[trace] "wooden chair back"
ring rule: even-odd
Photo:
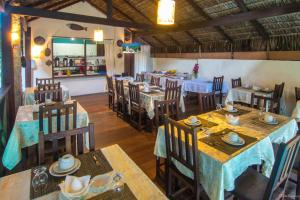
[[[273,112],[274,114],[275,110],[275,103],[278,103],[278,101],[272,98],[258,95],[255,95],[255,93],[252,93],[251,96],[251,102],[250,106],[253,108],[260,109],[260,107],[264,107],[266,109],[268,105],[268,110],[269,112]]]
[[[46,105],[44,105],[40,106],[39,111],[39,131],[41,131],[46,132],[44,128],[44,118],[47,118],[48,126],[48,133],[52,133],[59,132],[63,130],[67,130],[76,129],[77,125],[77,101],[73,101],[73,103],[69,104],[57,103],[53,105],[44,106]],[[53,119],[56,118],[56,130],[53,130],[55,126],[53,128]],[[70,124],[70,117],[72,117],[72,127]],[[62,123],[62,118],[64,115],[64,126]]]
[[[166,80],[166,88],[173,88],[178,86],[178,81],[174,81],[167,79]]]
[[[215,92],[223,93],[222,92],[223,86],[224,76],[220,76],[222,77],[214,77],[213,82],[213,87],[212,91]]]
[[[109,93],[114,93],[113,81],[113,77],[111,76],[106,75],[108,90]]]
[[[138,83],[137,85],[129,83],[129,89],[130,105],[132,107],[139,107],[140,109],[140,91]]]
[[[37,86],[37,90],[40,90],[38,91],[43,90],[50,90],[57,89],[61,88],[60,82],[56,83],[50,84],[38,84]]]
[[[52,101],[61,102],[62,100],[62,88],[55,86],[55,84],[47,84],[43,85],[39,85],[38,88],[39,89],[34,90],[35,101],[38,101],[39,103],[43,103],[47,100],[45,99],[51,99]],[[49,85],[53,85],[53,87],[51,86]]]
[[[272,199],[273,192],[277,190],[278,188],[282,188],[284,192],[290,173],[292,169],[299,149],[300,140],[300,136],[298,133],[296,136],[287,143],[281,143],[278,150],[273,168],[263,199]]]
[[[178,99],[174,99],[170,100],[166,100],[162,101],[155,100],[154,103],[155,109],[154,107],[155,115],[155,124],[156,128],[157,128],[164,123],[164,116],[167,116],[171,118],[176,120],[178,119],[179,111],[179,104]]]
[[[179,101],[180,101],[181,91],[181,86],[176,86],[178,87],[169,87],[165,89],[165,98],[163,99],[167,100],[171,100],[176,99]]]
[[[300,99],[300,88],[299,87],[295,87],[295,93],[296,101],[299,101]]]
[[[273,96],[274,99],[279,99],[281,98],[283,94],[284,88],[285,83],[284,82],[280,84],[275,84],[275,86]]]
[[[151,79],[150,84],[156,86],[160,86],[160,77],[151,76]]]
[[[59,156],[59,151],[62,149],[59,149],[58,141],[64,139],[65,141],[65,152],[62,153],[67,153],[77,156],[75,155],[83,154],[84,152],[84,146],[85,134],[89,134],[89,151],[94,151],[95,149],[94,134],[94,126],[91,122],[87,127],[78,128],[73,130],[70,130],[59,132],[55,134],[45,134],[43,131],[39,132],[39,141],[38,145],[39,153],[39,165],[41,165],[45,163],[45,143],[47,142],[51,142],[52,144],[51,155],[53,156],[53,160],[57,160]],[[75,137],[76,137],[76,146],[75,151],[73,148],[71,140],[71,139]]]
[[[236,79],[231,79],[232,84],[232,88],[242,87],[240,86],[242,86],[241,77],[240,77]]]
[[[137,73],[136,76],[136,81],[139,82],[144,82],[144,74],[141,74]]]
[[[215,93],[213,92],[211,93],[202,93],[198,94],[198,98],[199,106],[200,113],[204,113],[212,111],[216,109]]]
[[[124,91],[123,80],[115,80],[116,92],[117,99],[125,99]]]
[[[41,85],[46,84],[54,84],[54,78],[36,78],[36,86],[38,86],[39,84],[43,84]]]
[[[167,157],[167,165],[171,165],[174,159],[175,160],[189,169],[193,172],[195,177],[194,181],[199,184],[199,169],[198,152],[197,129],[191,128],[193,127],[188,127],[173,120],[166,116],[165,117],[165,137]]]

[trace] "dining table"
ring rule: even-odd
[[[141,106],[146,109],[147,114],[150,119],[153,119],[155,115],[155,110],[154,112],[155,107],[154,106],[154,102],[155,100],[160,101],[164,100],[165,96],[165,90],[161,88],[154,86],[150,86],[150,88],[152,87],[151,91],[150,92],[146,92],[143,90],[144,86],[145,83],[140,82],[134,82],[131,84],[139,84],[140,86],[140,98]],[[185,112],[185,107],[183,95],[181,93],[179,104],[179,106],[182,112]],[[124,85],[124,92],[125,98],[129,99],[129,91],[128,82],[125,82]]]
[[[198,147],[199,167],[199,179],[205,191],[211,200],[224,200],[224,191],[233,191],[235,187],[234,182],[247,168],[253,165],[262,165],[262,171],[265,176],[269,177],[274,163],[274,152],[272,144],[286,143],[295,136],[298,130],[297,122],[292,118],[281,115],[271,114],[276,118],[278,123],[274,124],[268,124],[261,120],[264,115],[261,111],[251,108],[239,105],[234,105],[238,112],[234,113],[230,113],[223,109],[216,110],[195,116],[201,121],[202,125],[197,132]],[[157,157],[166,158],[165,134],[164,125],[158,128],[156,141],[154,149],[154,153]],[[244,139],[245,144],[240,146],[232,146],[223,141],[223,137],[232,132],[237,134]],[[184,166],[174,160],[176,166],[182,173],[191,178],[193,177],[192,172]],[[229,113],[239,117],[239,125],[233,125],[227,122],[227,117]],[[180,123],[184,123],[183,119]]]
[[[182,85],[182,92],[184,96],[187,96],[188,92],[199,93],[209,93],[213,91],[213,79],[209,80],[211,79],[204,77],[199,77],[199,78],[191,80],[185,80]],[[222,93],[224,94],[228,92],[229,86],[227,82],[225,81],[223,82]]]
[[[34,111],[34,106],[32,105],[19,106],[16,116],[16,119],[11,133],[8,139],[3,155],[2,160],[3,164],[7,169],[11,170],[21,161],[22,157],[22,149],[28,147],[32,146],[38,143],[39,127],[39,120],[38,113]],[[87,111],[83,108],[79,102],[77,102],[77,128],[88,126],[89,121],[89,117]],[[48,132],[48,118],[43,118],[44,127],[44,131],[46,135]],[[53,123],[52,121],[53,130],[56,130],[56,117],[52,117]],[[71,128],[73,123],[72,121],[73,115],[72,113],[69,117],[69,124]],[[61,117],[62,122],[61,125],[65,124],[64,123],[65,117],[63,114]],[[88,138],[85,138],[86,146],[88,146],[87,142],[89,141]],[[72,100],[63,103],[72,103]],[[88,134],[85,135],[88,137]]]
[[[163,88],[165,88],[167,79],[168,80],[173,81],[177,81],[178,86],[183,85],[184,81],[190,79],[190,75],[185,73],[181,74],[175,74],[171,75],[159,73],[144,73],[145,77],[145,80],[150,83],[151,78],[152,76],[161,78],[160,79],[160,83],[159,85]]]
[[[246,104],[250,105],[251,103],[251,97],[252,93],[259,96],[267,97],[271,98],[273,94],[273,90],[268,89],[264,88],[258,88],[253,89],[253,87],[247,87],[241,86],[243,87],[238,87],[230,89],[225,100],[225,103],[232,102],[237,102]],[[280,100],[280,113],[284,114],[288,114],[286,112],[286,107],[285,100],[286,99],[282,98]]]
[[[23,94],[23,105],[31,105],[35,104],[35,98],[34,91],[38,88],[36,87],[28,87],[26,88],[25,89],[25,90]],[[70,100],[71,98],[69,90],[66,86],[62,85],[60,86],[62,89],[62,100],[65,101]]]
[[[74,175],[87,175],[96,176],[112,172],[116,172],[122,176],[122,181],[124,185],[123,189],[117,193],[110,186],[104,191],[94,191],[90,188],[89,192],[83,199],[114,199],[135,200],[133,199],[142,200],[146,199],[153,200],[163,200],[167,198],[137,165],[130,158],[121,148],[119,145],[115,144],[101,149],[94,152],[89,152],[78,156],[82,163],[82,164],[78,171]],[[37,193],[33,190],[31,180],[34,168],[0,178],[0,187],[1,199],[20,199],[27,200],[31,199],[48,200],[64,199],[57,184],[61,179],[64,180],[64,178],[59,179],[51,176],[47,170],[48,176],[47,187],[41,193]],[[92,156],[96,155],[98,160],[99,158],[100,165],[95,164],[91,156]],[[89,172],[94,175],[85,174]],[[119,197],[121,198],[114,198]]]

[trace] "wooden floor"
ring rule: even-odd
[[[96,148],[100,148],[108,146],[114,144],[118,144],[141,169],[146,173],[149,178],[153,180],[155,176],[155,157],[153,153],[156,135],[155,133],[144,132],[140,132],[118,117],[115,112],[114,112],[108,108],[107,100],[107,96],[104,94],[94,94],[90,95],[80,96],[74,98],[85,108],[89,115],[90,121],[94,123],[95,127],[95,142]]]

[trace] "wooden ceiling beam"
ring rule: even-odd
[[[42,5],[46,3],[49,3],[49,0],[41,0],[31,3],[23,5],[23,6],[30,7],[36,7]],[[56,0],[55,2],[57,2]]]
[[[172,35],[168,34],[165,34],[178,46],[182,46],[180,42],[175,39]]]
[[[63,2],[57,2],[44,7],[43,9],[51,10],[55,11],[60,10],[67,7],[77,3],[83,0],[75,0],[77,1],[70,0],[65,1],[69,3],[63,4],[61,3]],[[39,18],[40,17],[32,17],[27,21],[29,22],[33,21]],[[61,4],[62,4],[62,5],[54,9],[51,9],[59,5]]]
[[[142,12],[137,8],[130,2],[127,0],[123,0],[123,2],[124,2],[130,7],[142,16],[149,22],[152,24],[154,24],[153,21]]]
[[[250,20],[250,23],[254,26],[256,30],[259,34],[260,35],[265,39],[268,39],[269,37],[269,35],[263,26],[256,20]],[[235,0],[235,2],[239,8],[242,12],[249,12],[249,10],[243,0]]]
[[[124,27],[142,29],[150,29],[153,27],[147,24],[137,23],[136,23],[125,21],[96,17],[77,14],[67,13],[68,12],[51,11],[43,9],[35,8],[24,7],[18,6],[14,6],[6,5],[5,7],[5,11],[11,13],[15,14],[31,16],[48,18],[62,20],[81,22],[85,23],[96,24],[100,24],[119,27]]]
[[[113,13],[113,4],[112,0],[106,0],[107,10],[107,17],[108,19],[112,19]]]
[[[104,14],[107,15],[107,12],[103,9],[98,6],[93,2],[91,0],[87,0],[87,4],[88,3],[93,7]]]
[[[170,26],[169,27],[157,26],[152,29],[152,31],[149,31],[145,32],[141,31],[137,33],[137,36],[146,35],[152,35],[160,33],[173,32],[177,32],[191,30],[201,28],[213,27],[218,26],[223,26],[235,24],[245,21],[255,20],[256,19],[265,18],[283,15],[298,12],[300,12],[300,2],[295,2],[297,3],[292,3],[278,7],[273,7],[262,9],[254,10],[247,12],[239,13],[220,17],[209,20],[202,22],[196,22],[185,24]]]
[[[207,19],[205,20],[210,20],[212,19],[208,14],[204,12],[202,8],[193,0],[185,0],[190,4],[188,5],[192,6],[195,11],[201,16],[205,18]],[[220,26],[216,26],[215,28],[217,31],[218,32],[227,40],[231,42],[232,42],[232,38],[227,34],[225,32]]]
[[[165,43],[156,36],[152,36],[153,40],[154,39],[163,46],[165,47],[169,46],[165,44],[167,43]]]
[[[153,45],[153,43],[149,42],[150,41],[143,37],[140,37],[140,39],[147,43],[149,45],[155,48],[157,46]]]
[[[202,44],[199,39],[194,36],[193,34],[188,31],[185,31],[186,35],[187,35],[194,41],[192,42],[196,42],[199,46],[200,45]]]

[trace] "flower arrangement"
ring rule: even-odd
[[[197,62],[194,66],[193,71],[194,77],[197,78],[199,70],[199,65]]]

